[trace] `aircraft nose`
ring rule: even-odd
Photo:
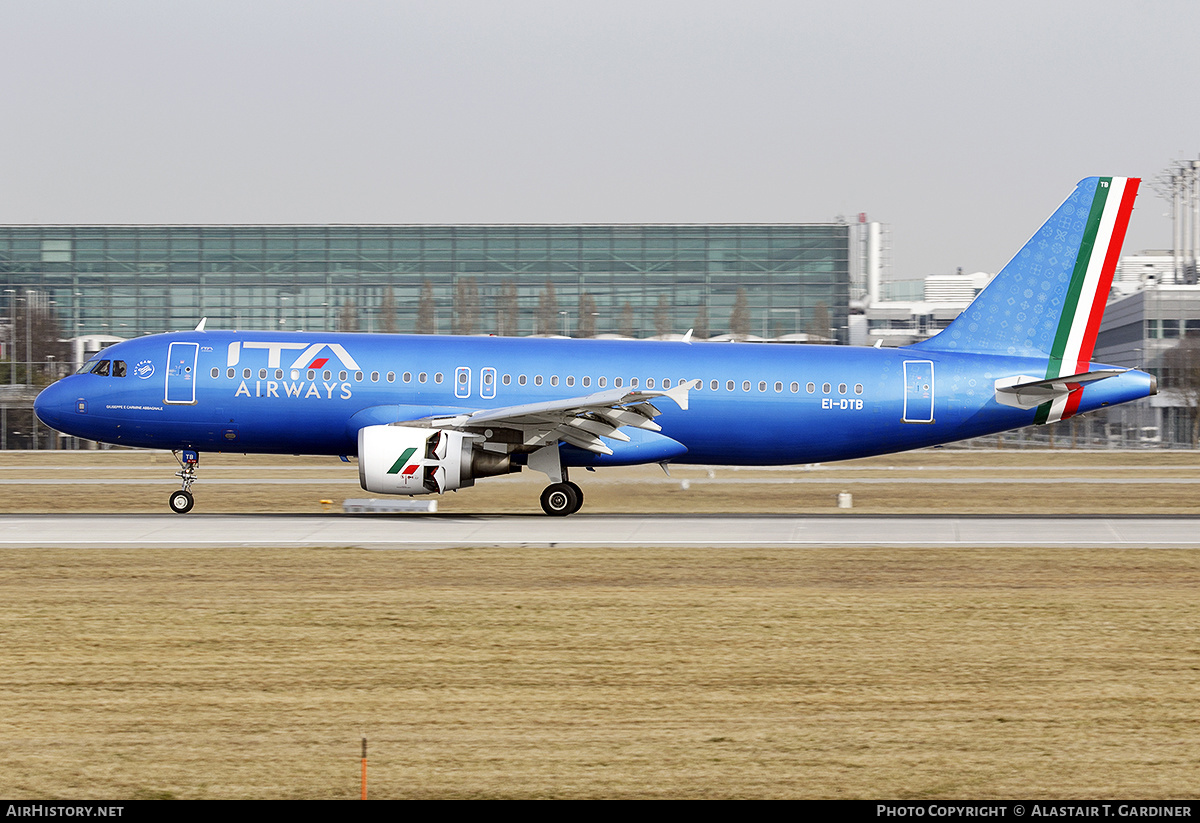
[[[34,402],[34,410],[39,420],[52,428],[62,431],[63,418],[71,410],[74,399],[69,390],[62,385],[66,381],[60,380],[44,389],[39,393]]]

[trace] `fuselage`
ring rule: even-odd
[[[214,331],[157,335],[115,344],[88,362],[110,361],[105,373],[80,373],[60,380],[40,394],[35,408],[43,422],[69,435],[128,446],[205,451],[355,455],[358,429],[367,426],[575,397],[615,388],[667,389],[697,379],[686,410],[660,403],[662,433],[687,447],[674,462],[762,465],[828,461],[906,450],[1034,424],[1035,410],[1001,405],[995,398],[995,381],[1005,377],[1046,374],[1047,359],[923,350],[768,344]],[[1153,377],[1130,371],[1082,388],[1079,413],[1153,394]],[[606,465],[623,460],[563,446],[565,465]]]

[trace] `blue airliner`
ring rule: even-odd
[[[173,450],[181,464],[182,488],[170,493],[169,506],[179,514],[191,510],[199,451],[357,456],[362,487],[374,493],[418,495],[465,488],[484,478],[533,468],[550,478],[540,502],[549,515],[569,515],[581,507],[584,493],[568,476],[569,469],[656,463],[771,465],[832,461],[907,450],[1049,422],[1156,394],[1156,379],[1148,373],[1091,363],[1093,347],[1139,183],[1136,178],[1087,178],[1081,183],[972,304],[946,329],[928,340],[904,348],[353,334],[204,331],[164,334],[117,343],[38,395],[37,417],[62,433],[112,444]]]

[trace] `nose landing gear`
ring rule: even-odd
[[[168,503],[172,511],[178,514],[188,513],[194,506],[194,498],[189,489],[196,479],[196,471],[198,464],[198,453],[193,450],[172,451],[182,470],[174,474],[181,479],[182,488],[171,493],[168,499]]]

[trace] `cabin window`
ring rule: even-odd
[[[424,372],[419,373],[417,378],[419,383],[423,384],[427,382],[428,374]]]
[[[291,369],[291,380],[298,380],[300,375],[299,370],[295,369]]]
[[[231,379],[235,377],[235,370],[232,368],[228,368],[226,373],[227,377],[227,378],[231,378]]]
[[[751,390],[751,382],[747,380],[743,381],[742,388],[743,391],[748,392]]]
[[[614,387],[622,387],[623,383],[622,378],[616,377],[614,380]]]
[[[435,373],[434,378],[435,383],[440,384],[443,382],[443,374],[439,372],[440,373]]]
[[[662,384],[662,388],[667,389],[671,387],[672,383],[671,379],[663,379]]]
[[[717,391],[719,387],[719,381],[713,379],[710,384],[710,390]]]
[[[559,377],[556,375],[552,375],[549,382],[551,386],[557,386],[559,382]]]
[[[735,381],[729,380],[726,385],[726,391],[734,391],[735,387]]]
[[[266,379],[267,375],[267,370],[265,369],[260,369],[259,374],[259,379]]]
[[[332,370],[325,370],[323,373],[323,379],[327,381],[332,379]]]
[[[251,371],[248,367],[243,370],[243,379],[251,379]]]
[[[338,376],[339,381],[346,381],[348,377],[348,372],[343,370],[339,372],[339,378]]]
[[[395,378],[395,372],[388,372],[386,376],[386,381],[390,383],[394,382]]]
[[[458,383],[461,385],[465,385],[468,379],[467,372],[463,371],[458,373]]]
[[[211,374],[212,378],[217,378],[219,375],[219,369],[215,367],[211,370]]]
[[[630,379],[630,388],[638,388],[638,384],[639,380],[635,377]]]
[[[798,382],[791,382],[790,389],[791,393],[798,393],[799,389],[799,385]]]
[[[276,369],[274,375],[276,379],[282,379],[284,374],[282,369]]]
[[[838,387],[838,394],[847,394],[847,384],[841,383]]]
[[[307,371],[307,379],[311,381],[315,379],[316,375],[316,371],[311,369]]]
[[[646,389],[653,389],[655,386],[655,382],[654,378],[648,378],[646,381]]]
[[[862,384],[855,384],[854,389],[856,395],[862,395],[864,388]]]
[[[379,372],[373,371],[371,374],[371,382],[378,382],[379,378]]]
[[[544,378],[540,375],[536,375],[534,378],[534,384],[537,386],[541,386]]]
[[[783,391],[783,386],[782,382],[776,382],[774,386],[774,392],[779,393]]]
[[[575,383],[575,379],[574,376],[567,376],[565,380],[568,387],[573,387]]]
[[[601,376],[597,380],[597,386],[602,388],[606,386],[607,380],[606,382],[606,377]]]
[[[815,383],[809,381],[806,385],[806,391],[811,394],[815,392]]]
[[[758,385],[758,390],[761,392],[765,392],[767,387],[766,381],[760,381]]]
[[[487,386],[491,386],[493,382],[493,372],[489,370],[485,370],[483,374],[483,383]]]
[[[591,382],[590,376],[585,376],[581,378],[581,383],[583,387],[589,387]]]
[[[522,386],[526,385],[527,381],[527,376],[522,374],[518,376],[518,385]]]
[[[822,392],[825,394],[829,394],[831,391],[831,383],[824,383],[822,386]]]
[[[408,383],[412,381],[412,376],[411,372],[405,372],[402,376],[402,380],[404,383]],[[391,382],[391,377],[389,372],[389,382]]]
[[[364,378],[363,372],[359,371],[355,373],[355,382],[362,382]]]
[[[507,386],[511,384],[511,375],[505,373],[502,378],[502,383]]]

